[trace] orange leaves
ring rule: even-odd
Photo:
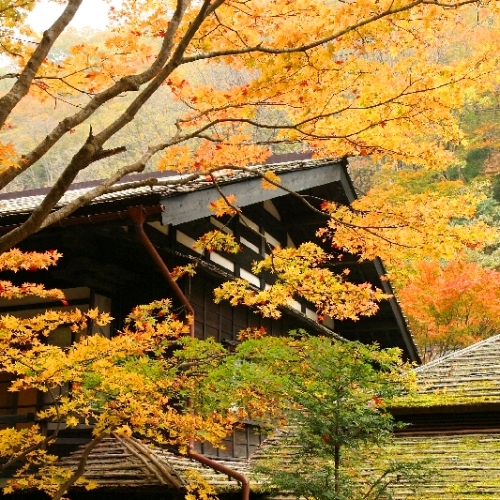
[[[196,241],[194,248],[201,251],[206,250],[209,252],[216,251],[222,251],[230,253],[238,253],[241,249],[239,244],[235,240],[233,234],[227,234],[221,231],[213,230],[205,234]]]
[[[190,172],[193,168],[193,161],[190,148],[186,146],[173,146],[168,148],[164,155],[162,155],[158,163],[158,169],[162,171],[174,170],[180,173]]]
[[[451,350],[466,346],[474,342],[500,332],[500,272],[493,270],[480,268],[477,264],[458,258],[443,266],[437,260],[419,262],[416,266],[417,275],[404,287],[398,293],[404,308],[407,312],[417,343],[422,349],[427,360]]]
[[[4,168],[5,169],[11,167],[15,167],[17,164],[17,153],[14,144],[11,142],[6,143],[0,142],[0,174]]]
[[[233,126],[226,128],[222,124],[216,142],[212,141],[201,141],[196,150],[194,157],[194,164],[197,170],[203,170],[208,171],[212,168],[219,166],[244,166],[264,163],[270,153],[268,148],[252,144],[253,140],[252,136],[237,127]]]
[[[230,194],[224,197],[225,198],[220,198],[210,203],[209,206],[210,211],[214,213],[215,216],[219,217],[227,214],[230,215],[234,215],[238,213],[238,209],[234,206],[237,202],[235,195]]]
[[[47,269],[50,265],[55,265],[62,256],[59,252],[52,250],[43,253],[37,252],[23,252],[17,249],[13,249],[0,255],[0,271],[5,271],[7,270],[16,272],[20,270],[28,270],[32,271],[40,269]]]
[[[238,340],[241,341],[252,339],[256,340],[257,339],[261,338],[267,334],[267,333],[264,327],[256,328],[249,327],[239,331],[237,335]]]

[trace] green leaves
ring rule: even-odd
[[[420,481],[427,475],[418,473],[426,468],[420,463],[404,463],[394,460],[376,465],[375,456],[383,453],[382,447],[390,443],[393,430],[397,425],[386,409],[387,402],[410,387],[412,380],[409,368],[402,363],[398,350],[380,350],[375,346],[367,346],[357,343],[333,343],[330,339],[306,337],[300,340],[285,341],[294,361],[287,365],[288,374],[283,383],[290,402],[285,410],[289,423],[271,454],[272,459],[259,469],[271,477],[269,486],[280,491],[292,491],[295,495],[320,500],[342,500],[392,498],[388,485],[404,476],[411,483]],[[365,469],[374,469],[374,474],[364,474]]]

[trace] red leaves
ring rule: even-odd
[[[417,343],[423,348],[432,351],[431,356],[437,353],[444,346],[455,346],[464,347],[473,342],[497,332],[500,325],[500,272],[493,270],[480,268],[477,264],[458,259],[443,266],[437,261],[421,262],[416,267],[419,275],[398,292],[401,302],[408,314]]]

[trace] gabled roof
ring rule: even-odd
[[[417,397],[409,401],[416,406],[449,405],[469,405],[491,403],[500,403],[500,334],[450,354],[415,369],[419,386]]]
[[[165,450],[145,445],[138,439],[114,435],[104,439],[95,447],[89,455],[84,470],[84,478],[96,483],[98,488],[153,487],[163,487],[176,490],[180,490],[195,480],[196,476],[203,478],[219,493],[231,491],[240,491],[241,486],[238,481],[198,462],[188,456],[175,454]],[[221,464],[240,474],[248,475],[250,470],[249,459],[236,459],[226,460],[222,458],[216,458],[217,463]],[[74,471],[78,466],[86,446],[81,446],[69,456],[59,459],[54,465]]]

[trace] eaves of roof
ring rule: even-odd
[[[89,205],[96,206],[108,204],[115,201],[140,199],[154,194],[160,197],[169,197],[184,194],[209,188],[213,186],[211,180],[204,177],[200,177],[186,184],[174,184],[189,176],[169,173],[168,175],[159,175],[151,174],[149,178],[156,179],[155,184],[148,186],[141,185],[146,179],[137,180],[129,179],[117,183],[113,191],[95,198]],[[214,174],[218,183],[223,185],[240,182],[257,176],[257,172],[263,173],[271,171],[277,174],[293,171],[307,170],[328,164],[339,164],[340,160],[299,160],[287,162],[249,167],[245,170],[223,170]],[[30,214],[41,202],[48,192],[48,188],[34,191],[0,194],[0,218],[15,215]],[[94,183],[86,183],[82,186],[77,184],[68,190],[54,208],[59,208],[87,193],[94,187]]]

